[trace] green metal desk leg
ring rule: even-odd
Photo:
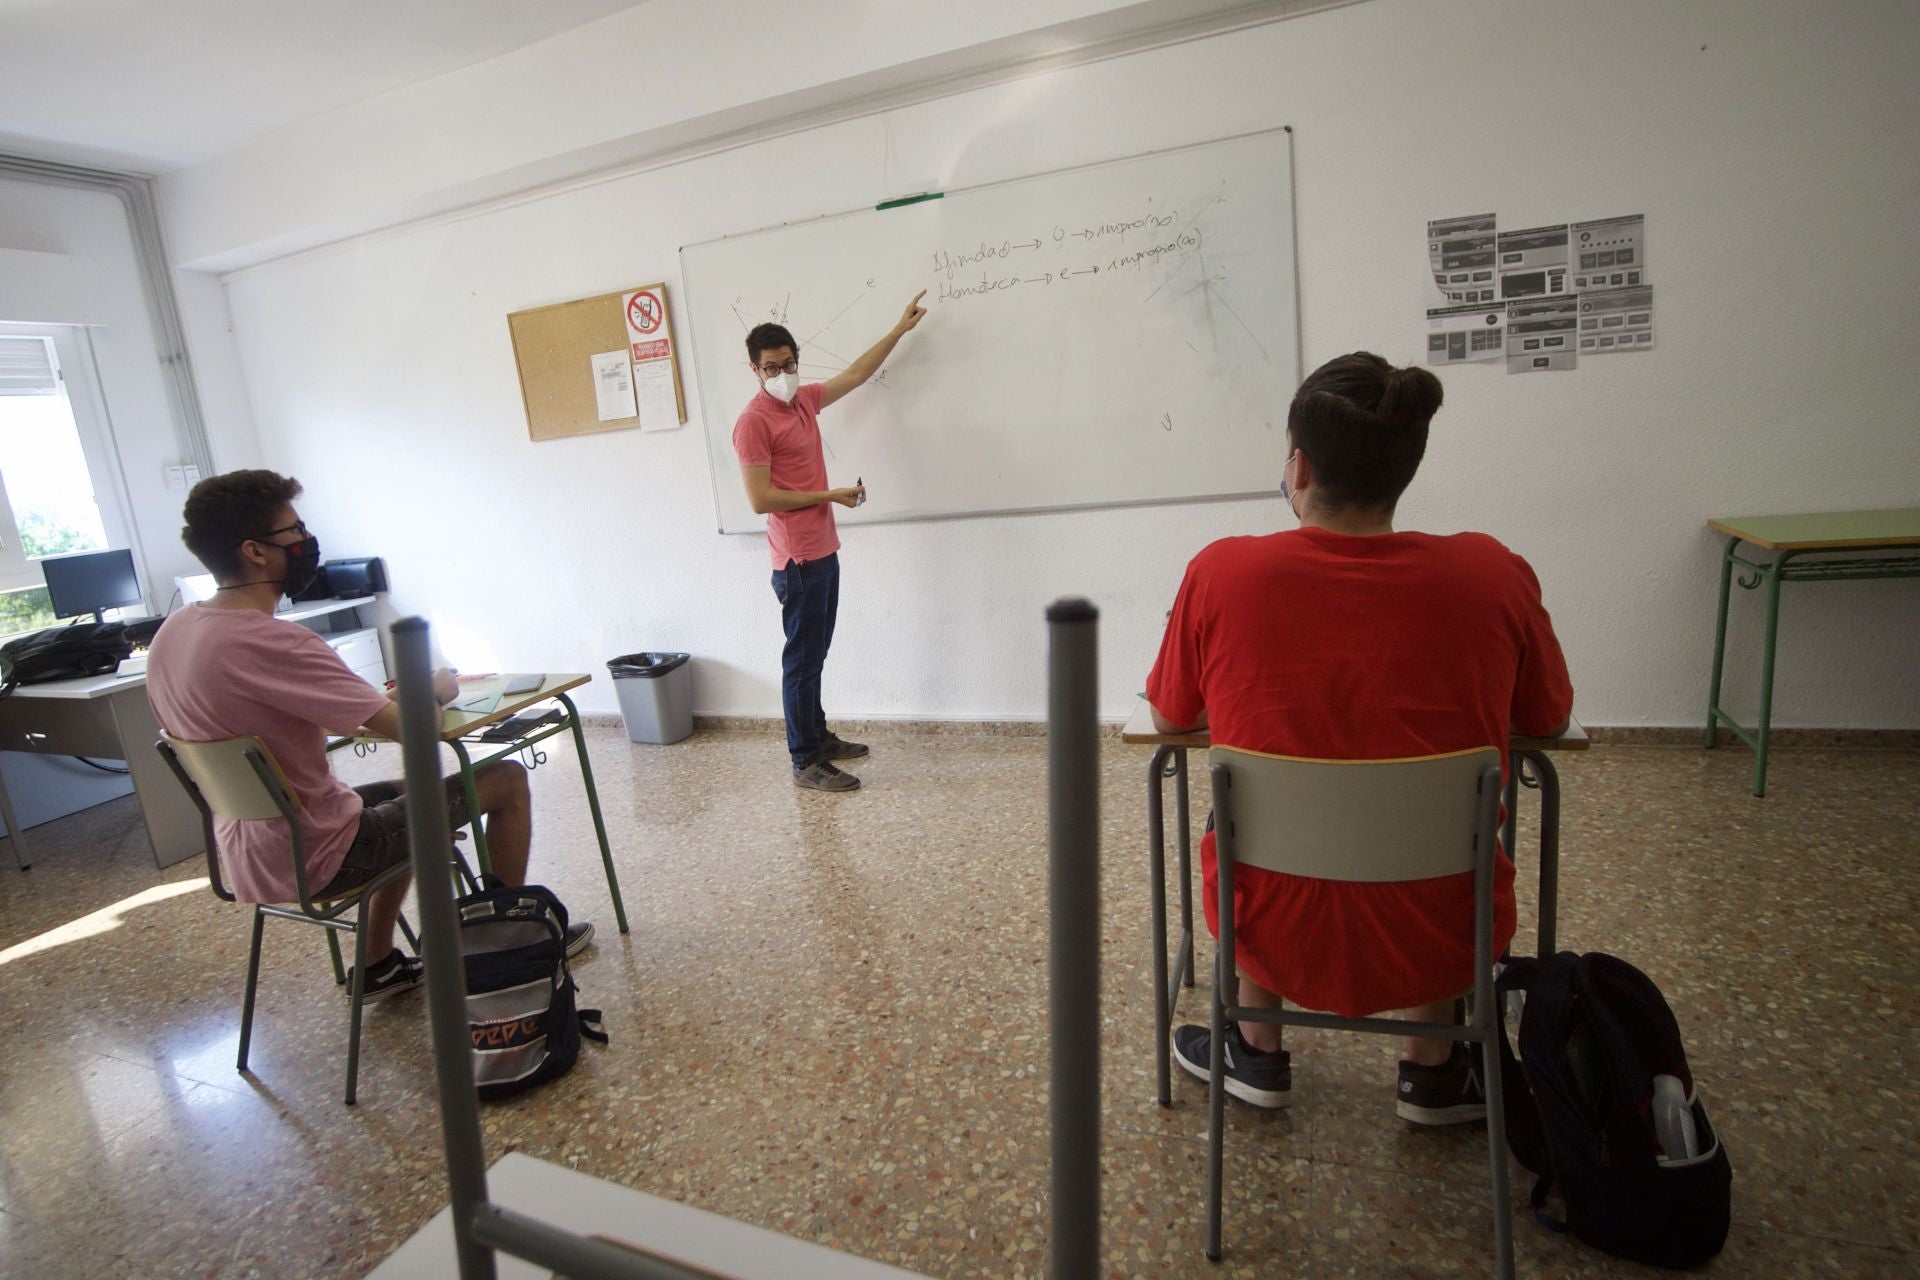
[[[491,874],[490,856],[479,805],[473,767],[470,756],[463,742],[456,737],[449,742],[459,762],[461,780],[469,817],[479,875],[485,877]]]
[[[565,708],[575,741],[579,765],[598,841],[604,869],[619,929],[622,935],[630,931],[614,865],[591,767],[579,713],[570,697],[562,692],[556,696]]]
[[[1775,664],[1779,600],[1784,568],[1793,553],[1783,551],[1765,571],[1767,593],[1767,611],[1765,627],[1759,718],[1755,735],[1756,757],[1753,796],[1764,797],[1765,791]]]
[[[1718,602],[1717,618],[1704,747],[1710,750],[1717,745],[1719,705],[1723,676],[1725,643],[1733,565],[1733,553],[1740,540],[1736,538],[1730,538],[1723,553]]]

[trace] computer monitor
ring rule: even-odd
[[[90,613],[100,622],[106,609],[143,603],[131,551],[123,549],[98,552],[78,553],[44,558],[39,561],[43,571],[54,616],[61,618],[74,617]]]

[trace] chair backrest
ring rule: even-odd
[[[1215,745],[1211,750],[1217,813],[1228,813],[1233,824],[1230,845],[1233,861],[1271,871],[1334,881],[1386,882],[1428,879],[1473,871],[1483,812],[1500,789],[1500,754],[1493,746],[1421,758],[1372,761],[1318,760],[1274,756]],[[1223,785],[1230,786],[1230,801],[1220,793]]]
[[[215,815],[232,820],[262,820],[284,818],[300,808],[300,800],[264,741],[251,736],[208,742],[183,741],[162,732],[161,739],[192,783],[198,799]]]

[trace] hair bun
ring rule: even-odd
[[[1425,368],[1410,366],[1391,370],[1386,374],[1384,387],[1376,411],[1383,418],[1398,425],[1425,426],[1442,405],[1444,388],[1438,378]]]

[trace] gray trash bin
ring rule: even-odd
[[[623,720],[631,742],[664,744],[676,742],[690,735],[693,729],[689,661],[687,653],[638,652],[615,658],[607,663],[618,696]]]

